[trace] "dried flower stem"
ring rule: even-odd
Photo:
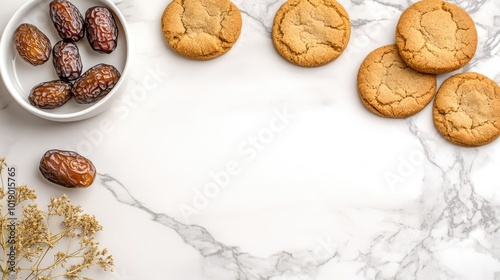
[[[102,229],[95,217],[84,213],[80,206],[72,204],[66,195],[59,197],[52,198],[45,211],[40,209],[35,202],[37,197],[34,190],[24,185],[17,187],[15,197],[15,206],[22,206],[22,212],[15,225],[15,263],[14,272],[10,271],[9,256],[8,252],[11,246],[9,238],[11,230],[8,218],[9,210],[4,213],[5,199],[8,193],[5,189],[5,183],[2,172],[7,166],[4,158],[0,158],[0,248],[3,252],[3,258],[0,262],[1,280],[6,280],[9,275],[13,273],[16,275],[15,279],[34,280],[48,280],[60,278],[89,280],[92,278],[81,276],[82,272],[95,266],[101,267],[104,271],[111,270],[114,265],[112,256],[108,254],[107,249],[99,250],[99,243],[95,241],[95,234]],[[49,261],[47,257],[53,255],[53,261]]]

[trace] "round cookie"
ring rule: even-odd
[[[339,57],[347,46],[350,38],[351,31],[351,27],[348,14],[341,4],[333,0],[289,0],[280,7],[275,16],[272,31],[272,37],[274,45],[279,54],[289,61],[297,65],[307,67],[313,67],[325,65]]]
[[[358,93],[364,105],[372,112],[380,116],[390,118],[404,118],[412,116],[424,109],[432,100],[436,93],[437,85],[436,75],[420,73],[406,65],[399,55],[396,45],[388,45],[377,49],[368,55],[361,65],[358,74]]]
[[[470,62],[476,51],[478,42],[478,37],[476,28],[474,22],[466,11],[453,4],[439,0],[424,0],[415,3],[403,12],[397,25],[396,36],[396,40],[398,48],[403,59],[408,65],[418,71],[433,74],[439,74],[451,72],[461,68]]]
[[[463,73],[452,76],[443,83],[436,96],[433,115],[435,125],[438,130],[445,138],[451,142],[462,146],[475,147],[488,144],[496,139],[500,136],[500,87],[492,80],[478,73]]]
[[[182,56],[197,60],[207,60],[215,58],[229,51],[232,47],[239,37],[242,25],[242,18],[239,10],[230,0],[174,0],[165,9],[162,16],[162,31],[170,47]]]

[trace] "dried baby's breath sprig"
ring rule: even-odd
[[[106,249],[100,249],[99,244],[95,239],[95,234],[103,229],[94,216],[84,213],[82,207],[72,204],[66,195],[52,198],[46,210],[42,210],[35,202],[37,198],[35,191],[24,185],[17,187],[13,201],[6,189],[2,171],[6,169],[5,159],[0,157],[0,271],[2,275],[0,280],[13,279],[38,280],[67,279],[93,279],[82,275],[85,271],[94,267],[99,267],[105,271],[113,269],[113,258]],[[14,218],[10,216],[12,204],[20,214]],[[12,263],[9,254],[14,247],[15,259]],[[11,225],[15,220],[15,228]]]
[[[3,173],[4,168],[8,166],[6,165],[5,161],[5,158],[1,157],[0,158],[0,183],[1,187],[0,190],[0,199],[2,199],[5,197],[6,193],[5,189],[4,188],[4,183],[3,176],[1,176]],[[1,208],[1,204],[0,206]]]

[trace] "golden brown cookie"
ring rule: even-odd
[[[461,68],[470,62],[476,51],[478,40],[477,30],[473,21],[466,11],[453,4],[438,0],[424,0],[415,3],[403,12],[397,25],[396,36],[396,40],[398,48],[403,59],[409,66],[420,72],[435,74],[439,74],[451,72]]]
[[[165,8],[162,18],[162,31],[167,41],[171,48],[181,55],[188,58],[199,60],[207,60],[215,58],[229,51],[237,40],[241,32],[242,22],[241,14],[238,8],[229,0],[174,0]]]
[[[350,38],[351,28],[348,14],[341,4],[333,0],[290,0],[281,6],[275,16],[272,32],[273,43],[279,54],[289,61],[299,66],[312,67],[324,65],[338,58],[347,46]]]
[[[431,101],[436,93],[437,83],[435,75],[420,73],[406,65],[399,55],[396,45],[389,45],[377,49],[368,55],[361,65],[358,74],[358,91],[361,99],[366,108],[379,116],[391,118],[405,118],[414,115],[424,109]]]
[[[438,91],[434,104],[434,122],[437,129],[445,138],[454,143],[463,146],[474,147],[487,144],[497,139],[500,135],[500,87],[492,80],[478,73],[461,73],[453,76],[447,79]]]

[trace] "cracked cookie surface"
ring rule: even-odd
[[[439,0],[423,0],[414,4],[404,11],[397,24],[396,37],[397,46],[404,61],[415,70],[426,73],[439,74],[451,72],[461,68],[470,62],[476,51],[478,42],[478,37],[476,28],[473,20],[465,11],[456,5]]]
[[[473,147],[485,145],[494,141],[500,136],[500,87],[492,80],[487,77],[477,73],[470,72],[455,75],[447,79],[438,91],[434,104],[434,109],[433,113],[435,126],[444,137],[451,142],[462,146]]]
[[[367,56],[361,65],[358,74],[358,93],[364,105],[372,112],[380,116],[390,118],[404,118],[412,116],[424,109],[432,100],[436,93],[437,83],[435,75],[420,73],[406,65],[400,56],[396,45],[389,45],[378,48]]]
[[[193,59],[200,60],[207,60],[215,58],[229,51],[237,40],[241,32],[242,22],[241,12],[230,0],[174,0],[165,9],[162,16],[162,31],[170,47],[182,56]]]
[[[350,38],[351,31],[351,27],[348,14],[341,4],[333,0],[289,0],[280,7],[275,16],[272,31],[272,37],[275,48],[285,59],[299,66],[310,67],[322,66],[331,62],[341,55],[347,46]]]

